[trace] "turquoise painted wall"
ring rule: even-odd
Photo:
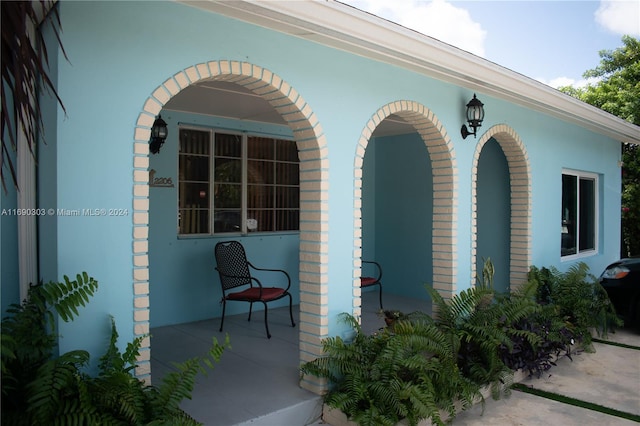
[[[432,283],[433,270],[432,247],[433,182],[430,158],[425,144],[417,133],[399,136],[375,138],[373,142],[376,150],[375,185],[375,222],[376,259],[384,268],[384,292],[425,300],[430,300],[424,284]],[[370,185],[369,175],[363,175],[363,187]]]
[[[60,6],[64,45],[71,62],[58,61],[58,89],[67,109],[67,116],[57,110],[55,135],[56,157],[42,177],[42,191],[56,191],[51,202],[64,209],[101,208],[131,209],[133,197],[131,190],[133,129],[145,101],[167,78],[192,65],[213,60],[247,61],[269,70],[285,80],[304,98],[321,124],[328,145],[329,173],[329,194],[328,277],[330,334],[341,332],[335,321],[339,313],[352,310],[354,169],[357,142],[369,118],[388,102],[406,99],[416,101],[433,111],[452,141],[458,174],[457,245],[457,286],[460,290],[470,286],[471,220],[471,173],[475,140],[460,138],[459,129],[464,120],[464,106],[475,90],[458,87],[380,63],[171,2],[62,2]],[[619,253],[619,143],[537,112],[476,92],[487,110],[481,133],[501,122],[513,127],[525,144],[532,171],[532,263],[567,268],[559,257],[560,234],[557,226],[560,207],[560,174],[564,166],[602,174],[601,253],[585,260],[597,272]],[[56,275],[86,270],[100,281],[101,289],[85,311],[91,320],[62,327],[61,350],[87,347],[94,353],[101,353],[106,343],[109,313],[115,316],[123,343],[132,338],[132,243],[131,216],[119,217],[57,217],[50,235],[55,267],[50,268]],[[199,273],[203,280],[212,276],[205,268],[213,240],[180,242],[181,256],[197,250]],[[375,253],[378,258],[384,254],[381,250],[400,235],[415,235],[415,224],[402,223],[396,231],[375,231]],[[376,168],[391,159],[404,170],[407,156],[391,152],[382,154],[376,146]],[[168,241],[152,233],[150,249],[151,263],[164,247],[169,254]],[[165,303],[160,309],[168,313],[172,306],[153,295],[158,271],[151,270],[152,303]],[[252,252],[258,253],[274,242],[251,238]],[[381,181],[377,170],[375,188],[393,187],[393,182]],[[379,230],[386,219],[376,210],[374,227]],[[162,215],[152,218],[151,230],[157,222],[173,220]],[[383,191],[375,190],[375,205],[382,204]],[[152,321],[164,321],[152,305]],[[171,284],[178,291],[178,274],[173,273]],[[410,280],[400,280],[399,285],[422,285]],[[203,314],[210,308],[208,301],[197,309]],[[428,265],[424,265],[424,281],[429,281]],[[199,295],[206,294],[206,283],[197,289]],[[181,314],[173,315],[165,321],[180,320]],[[152,203],[158,202],[155,190],[151,195]]]
[[[477,244],[476,267],[477,274],[481,278],[485,260],[490,259],[494,269],[493,285],[496,290],[502,292],[508,291],[510,287],[510,230],[511,226],[510,189],[510,179],[507,161],[501,148],[494,138],[483,146],[478,165],[477,192]]]
[[[222,310],[220,302],[222,295],[218,274],[215,270],[214,247],[218,241],[238,240],[243,243],[249,259],[255,266],[287,270],[292,280],[291,292],[295,303],[299,303],[299,233],[255,234],[246,235],[232,234],[218,236],[178,237],[177,232],[178,189],[177,178],[179,123],[208,129],[231,130],[291,139],[292,135],[290,128],[243,121],[164,110],[161,115],[168,125],[168,137],[159,154],[150,156],[150,169],[156,170],[155,177],[172,178],[175,187],[150,187],[150,230],[149,234],[151,327],[187,322],[221,316]],[[227,304],[227,315],[248,311],[248,303],[232,303]],[[288,299],[269,304],[274,307],[287,305]],[[253,309],[262,311],[262,306],[258,303]],[[268,275],[263,275],[262,279],[268,279]]]
[[[562,261],[559,256],[560,236],[556,226],[561,208],[561,175],[563,167],[599,174],[601,187],[599,221],[600,238],[598,248],[598,254],[580,259],[586,262],[594,274],[598,275],[607,264],[619,257],[620,213],[619,189],[620,185],[620,170],[618,165],[620,158],[620,144],[576,127],[560,123],[556,120],[546,119],[539,122],[540,134],[531,132],[537,138],[529,140],[522,138],[526,144],[532,166],[533,248],[533,264],[538,265],[553,265],[564,271],[576,261]]]

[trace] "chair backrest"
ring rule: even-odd
[[[248,263],[245,251],[241,243],[237,241],[226,241],[217,243],[215,247],[215,256],[217,264],[216,270],[218,270],[223,290],[227,290],[244,285],[251,284],[251,277]]]

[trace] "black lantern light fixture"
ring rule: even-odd
[[[159,153],[161,147],[164,143],[166,139],[168,132],[167,128],[167,124],[161,117],[159,114],[155,120],[151,129],[150,148],[149,146],[150,152],[154,154]]]
[[[480,127],[484,118],[484,112],[483,103],[477,99],[476,94],[474,94],[473,97],[466,106],[466,118],[469,125],[473,130],[473,132],[471,132],[467,129],[466,125],[462,125],[461,132],[463,139],[470,135],[474,135],[474,139],[476,136],[477,128]]]

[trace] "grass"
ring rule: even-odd
[[[640,423],[640,415],[634,414],[578,399],[555,393],[534,388],[520,383],[512,384],[512,389],[559,402],[599,412],[605,414],[633,421]],[[603,344],[634,350],[640,350],[640,347],[608,340],[593,338],[592,342]]]
[[[640,415],[638,415],[614,409],[597,404],[546,391],[527,386],[520,383],[512,384],[512,389],[534,395],[553,400],[559,402],[591,410],[637,422],[640,422]]]
[[[592,341],[595,342],[624,348],[636,350],[640,350],[640,347],[612,341],[604,340],[596,338],[592,338]]]

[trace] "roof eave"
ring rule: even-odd
[[[178,0],[183,3],[336,48],[365,57],[402,67],[422,74],[545,113],[619,141],[627,143],[640,144],[640,128],[607,112],[578,100],[551,87],[482,58],[430,37],[334,0],[316,1],[206,0]]]

